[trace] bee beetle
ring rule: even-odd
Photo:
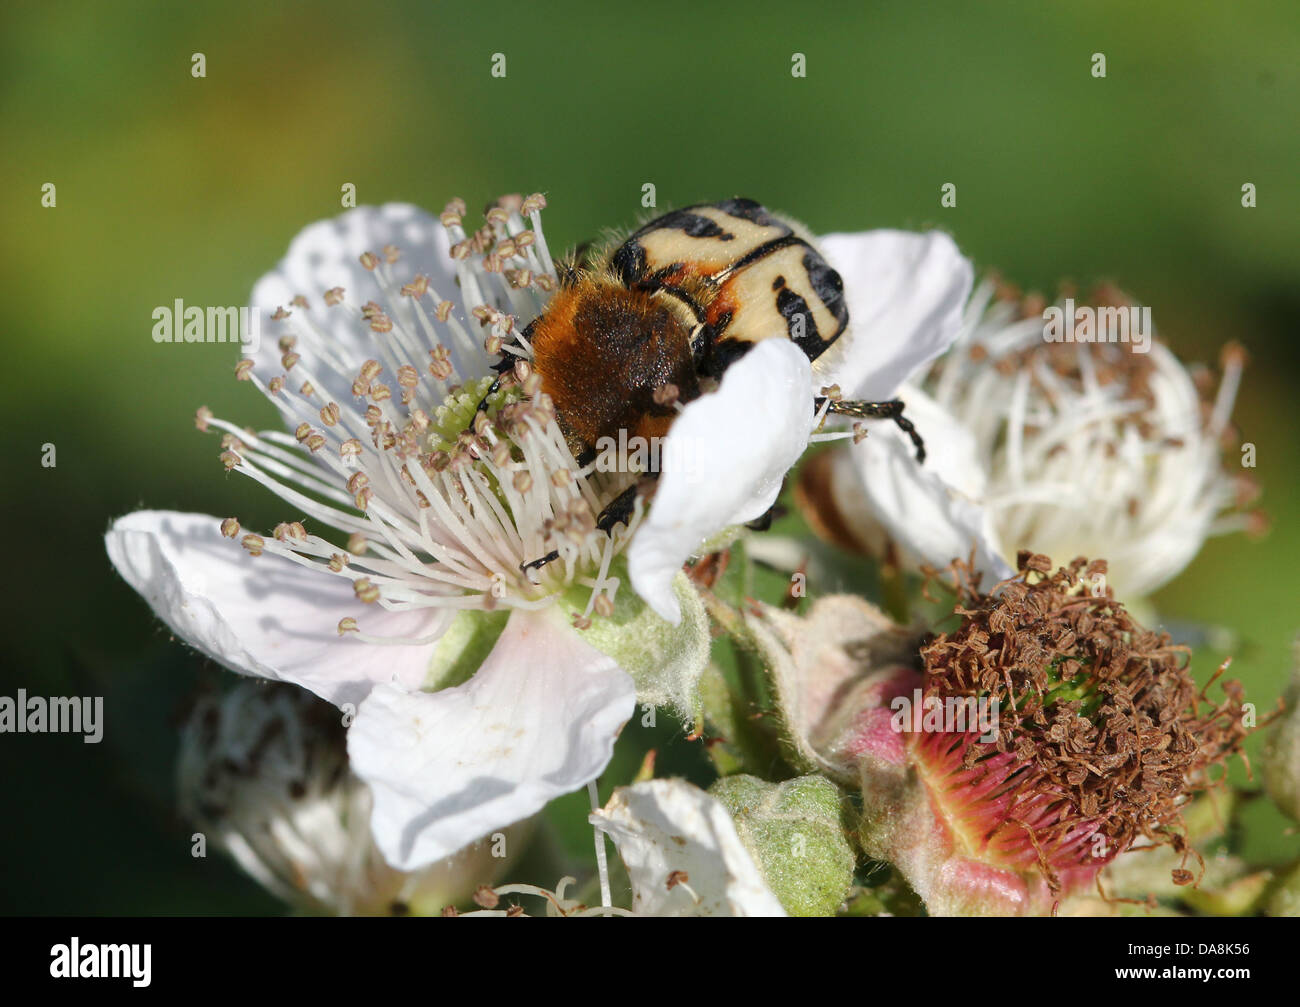
[[[576,448],[579,461],[589,461],[602,437],[616,438],[620,430],[645,439],[666,436],[680,403],[686,403],[713,388],[729,366],[761,340],[788,337],[814,361],[846,330],[849,321],[842,280],[797,226],[748,199],[737,198],[675,210],[645,224],[616,246],[560,266],[560,286],[544,311],[522,330],[544,392],[552,398],[562,430]],[[924,460],[924,443],[903,413],[903,402],[830,401],[828,411],[853,417],[893,419],[914,441],[918,463]],[[606,533],[630,518],[638,490],[634,484],[611,502],[596,520]],[[495,391],[516,357],[507,354],[489,394]],[[553,553],[524,567],[536,568],[558,557]],[[826,402],[810,395],[810,408],[821,408]]]

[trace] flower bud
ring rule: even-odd
[[[1265,909],[1268,915],[1275,916],[1295,917],[1300,916],[1300,862],[1291,864],[1269,896]]]
[[[496,878],[527,839],[528,823],[505,830],[421,871],[406,873],[389,867],[371,837],[369,826],[372,801],[369,789],[349,771],[345,747],[346,733],[339,710],[298,687],[245,680],[223,695],[201,695],[183,729],[178,774],[181,811],[208,841],[221,848],[268,890],[302,912],[344,915],[433,915],[448,903],[463,901],[480,885]]]
[[[1283,699],[1284,708],[1280,717],[1268,728],[1263,760],[1263,780],[1270,796],[1280,809],[1293,819],[1300,821],[1300,660]]]
[[[791,916],[827,916],[837,911],[853,881],[855,855],[842,823],[843,811],[839,789],[823,776],[809,775],[775,785],[745,774],[721,779],[709,790],[731,813],[739,836],[760,868],[767,885]]]

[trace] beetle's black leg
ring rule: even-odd
[[[496,370],[497,375],[477,406],[475,416],[488,410],[488,399],[499,390],[504,380],[513,370],[516,363],[522,358],[510,353],[503,352],[502,359],[491,365]],[[528,338],[532,332],[536,319],[523,329],[523,338]],[[474,425],[472,421],[467,430],[473,431]]]
[[[538,559],[522,563],[518,566],[527,579],[530,571],[539,569],[552,562],[559,559],[560,555],[559,550],[552,550],[544,556]]]
[[[635,507],[639,486],[634,483],[617,496],[603,509],[596,522],[597,528],[611,536],[616,525],[629,523]],[[541,558],[520,564],[520,570],[527,576],[530,571],[539,569],[559,558],[560,554],[558,550],[553,550]]]
[[[758,518],[746,523],[748,529],[761,532],[769,530],[772,524],[775,514],[776,506],[775,504],[762,515]]]
[[[898,399],[880,402],[837,400],[831,400],[829,404],[829,412],[852,417],[870,419],[891,419],[908,435],[916,449],[916,460],[919,464],[924,462],[926,453],[923,440],[910,420],[903,415],[904,403]],[[826,400],[817,398],[814,406],[819,409]]]
[[[612,500],[602,511],[598,517],[596,524],[598,529],[610,534],[618,524],[627,524],[630,520],[634,509],[638,491],[638,485],[634,483]]]
[[[479,403],[476,410],[476,414],[487,412],[489,398],[499,390],[506,373],[503,371],[497,375]],[[470,429],[473,429],[473,422],[471,422]]]
[[[490,397],[500,390],[502,384],[514,367],[514,358],[508,355],[494,366],[498,373],[480,401],[476,409],[475,418],[488,410]],[[474,421],[472,421],[466,429],[471,433],[474,429]]]
[[[633,484],[621,493],[604,508],[598,517],[596,524],[598,529],[610,535],[618,524],[628,524],[634,509],[639,486]],[[530,571],[537,570],[559,558],[560,554],[558,550],[553,550],[541,558],[520,564],[520,569],[527,577]]]

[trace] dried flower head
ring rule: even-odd
[[[1171,845],[1185,854],[1180,869],[1187,882],[1186,859],[1196,854],[1181,840],[1181,809],[1189,794],[1213,784],[1210,769],[1237,750],[1246,733],[1240,683],[1223,682],[1224,700],[1214,705],[1191,678],[1187,649],[1137,624],[1104,583],[1106,563],[1079,558],[1052,573],[1048,557],[1022,552],[1017,577],[982,595],[958,564],[954,566],[961,626],[922,647],[924,695],[941,699],[971,697],[994,706],[999,716],[995,739],[987,740],[976,730],[909,733],[909,755],[926,783],[936,812],[964,856],[1022,873],[1039,869],[1056,897],[1095,878],[1100,868],[1139,839]]]

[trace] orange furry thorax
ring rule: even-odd
[[[563,430],[586,448],[595,448],[602,437],[618,438],[619,430],[644,438],[664,436],[677,412],[672,405],[655,403],[655,390],[670,384],[676,386],[683,402],[698,397],[699,390],[690,341],[691,328],[680,309],[666,298],[629,288],[606,274],[587,273],[559,291],[533,325],[528,337],[534,352],[533,365],[542,380],[542,390],[552,398]]]

